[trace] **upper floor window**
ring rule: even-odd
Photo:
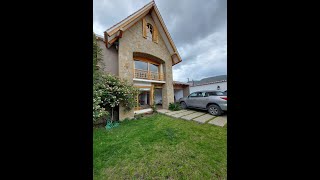
[[[156,25],[153,26],[150,22],[148,24],[145,18],[143,18],[142,21],[142,28],[143,26],[142,31],[143,37],[147,39],[156,43],[158,43],[159,35]]]
[[[159,66],[151,63],[149,65],[150,71],[158,73],[159,69]]]
[[[135,63],[135,69],[138,69],[147,71],[148,69],[148,63],[147,63],[143,61],[134,60],[136,61],[134,61]]]
[[[162,64],[156,63],[158,62],[153,62],[146,59],[142,60],[136,59],[134,59],[134,78],[142,79],[157,80],[163,80]]]
[[[153,26],[149,23],[147,23],[147,38],[148,40],[152,40],[153,34]]]

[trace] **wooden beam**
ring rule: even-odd
[[[133,21],[138,17],[146,12],[150,13],[149,12],[151,8],[150,9],[150,5],[152,7],[154,3],[151,3],[151,4],[144,8],[146,9],[142,11],[134,16],[130,18],[129,18],[127,22],[121,25],[119,24],[120,27],[125,27],[127,25]],[[118,28],[116,28],[110,32],[107,32],[109,36],[113,34],[118,31],[119,26]]]
[[[111,45],[119,38],[117,37],[116,37],[111,40],[109,41],[111,42],[107,42]]]

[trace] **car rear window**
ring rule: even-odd
[[[208,95],[206,96],[221,96],[226,95],[222,92],[216,91],[218,92],[207,92]]]

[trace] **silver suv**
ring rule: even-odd
[[[184,97],[178,100],[182,108],[185,109],[190,107],[191,108],[196,108],[203,109],[207,110],[210,114],[217,116],[222,115],[223,111],[227,111],[227,97],[226,93],[219,91],[199,91],[191,93],[188,97]]]

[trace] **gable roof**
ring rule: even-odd
[[[116,24],[109,28],[104,32],[104,36],[107,47],[109,47],[120,37],[121,37],[122,32],[128,29],[129,28],[148,14],[150,13],[155,23],[158,28],[160,34],[165,42],[165,44],[168,49],[172,59],[172,65],[179,64],[182,60],[166,26],[154,1],[151,1],[151,2],[147,4],[143,7],[135,12]]]

